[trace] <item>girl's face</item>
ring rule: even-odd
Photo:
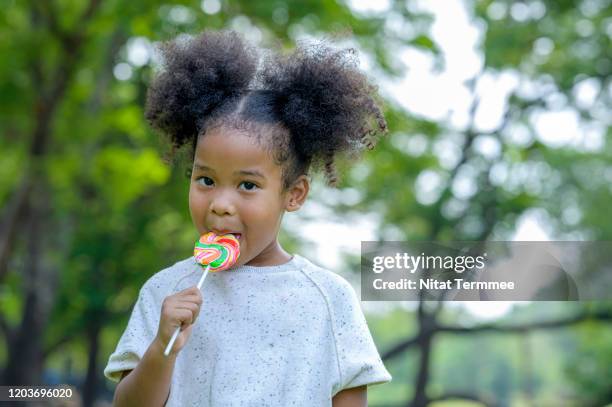
[[[284,211],[295,211],[302,205],[308,192],[308,180],[304,175],[287,191],[282,190],[281,167],[274,162],[270,152],[263,148],[254,137],[250,137],[237,130],[217,127],[198,139],[195,152],[189,194],[189,204],[192,221],[200,235],[211,231],[217,234],[234,233],[240,242],[240,255],[236,265],[247,264],[257,266],[273,265],[285,263],[291,258],[278,243],[277,237]]]

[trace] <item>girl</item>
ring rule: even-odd
[[[147,95],[146,116],[152,126],[168,136],[175,150],[187,144],[192,152],[189,199],[191,218],[199,235],[209,232],[234,234],[240,242],[240,255],[237,264],[227,272],[209,273],[200,292],[195,286],[203,271],[192,256],[153,275],[142,287],[127,326],[103,373],[111,380],[119,381],[115,393],[115,406],[367,406],[366,386],[391,380],[372,339],[355,292],[346,280],[298,255],[286,252],[277,240],[283,213],[296,211],[305,203],[309,190],[311,169],[323,169],[329,184],[336,185],[334,161],[338,154],[355,155],[366,147],[373,148],[378,134],[386,132],[386,122],[374,99],[376,90],[355,67],[347,51],[335,51],[321,44],[299,47],[290,55],[268,53],[260,67],[258,52],[233,31],[208,31],[193,39],[177,39],[162,45],[163,68],[153,81]],[[177,325],[182,329],[168,358],[163,353]]]

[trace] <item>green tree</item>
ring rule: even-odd
[[[163,160],[164,147],[142,119],[145,90],[155,64],[149,53],[134,59],[134,48],[147,49],[155,42],[206,28],[233,27],[268,47],[278,42],[289,47],[298,36],[353,30],[350,38],[373,63],[373,74],[397,78],[405,73],[397,62],[397,50],[408,47],[430,54],[442,65],[445,60],[427,28],[431,18],[419,11],[414,2],[393,1],[385,14],[356,15],[345,4],[331,0],[300,2],[221,2],[220,10],[212,10],[215,2],[141,0],[129,2],[52,0],[43,2],[3,2],[0,14],[0,133],[0,203],[0,328],[9,352],[0,355],[4,363],[2,384],[39,384],[44,364],[63,353],[76,353],[79,345],[87,356],[84,405],[91,405],[101,384],[100,356],[109,354],[113,345],[103,341],[107,331],[115,343],[142,283],[170,259],[186,257],[195,237],[187,211],[185,165],[167,166]],[[389,100],[385,110],[391,132],[356,170],[347,171],[343,187],[359,191],[362,199],[356,204],[339,204],[339,215],[376,211],[382,216],[380,239],[466,240],[507,239],[520,215],[535,208],[546,213],[554,236],[611,240],[612,223],[604,217],[610,201],[610,71],[610,0],[583,0],[579,2],[465,0],[471,18],[484,29],[479,51],[484,59],[483,70],[470,81],[471,119],[466,128],[456,129],[446,120],[435,121],[413,115]],[[439,322],[445,307],[422,302],[410,321],[417,333],[390,345],[384,356],[388,361],[409,349],[420,349],[420,360],[411,360],[413,386],[407,392],[416,407],[454,395],[429,389],[431,356],[436,353],[435,335],[506,331],[520,333],[546,323],[545,316],[508,327],[491,324],[467,328]],[[474,119],[481,103],[477,89],[487,76],[513,74],[521,85],[510,92],[500,126],[486,133],[478,129]],[[574,112],[593,137],[595,144],[561,145],[541,141],[533,117],[559,109]],[[440,182],[435,199],[427,204],[420,202],[417,180],[431,174]],[[453,167],[444,166],[431,145],[442,140],[452,143],[460,155]],[[575,315],[552,320],[560,326],[594,317],[610,319],[606,310],[577,309]],[[486,157],[477,147],[484,137],[499,145],[500,155]],[[465,177],[476,186],[470,196],[457,196],[453,185]],[[413,140],[424,142],[425,149],[418,155],[404,147]],[[574,375],[583,378],[582,389],[598,388],[581,369]],[[495,374],[494,388],[503,390],[501,362]],[[484,401],[482,394],[453,394]],[[295,236],[284,234],[286,241],[297,242]],[[604,354],[608,348],[604,342],[598,347]]]
[[[480,50],[484,63],[482,70],[469,81],[472,102],[467,128],[458,130],[448,121],[433,122],[413,119],[399,108],[391,106],[388,111],[389,126],[394,132],[369,158],[366,168],[359,167],[344,184],[362,192],[362,199],[356,206],[340,208],[344,212],[375,209],[384,219],[379,234],[381,240],[390,235],[396,240],[508,240],[520,215],[534,209],[544,213],[555,238],[610,240],[610,222],[602,218],[612,194],[609,177],[612,149],[609,142],[610,74],[612,67],[607,51],[610,47],[610,1],[555,2],[551,1],[512,2],[511,1],[465,1],[471,19],[484,30]],[[444,305],[431,306],[421,301],[416,314],[420,330],[418,334],[399,342],[385,354],[385,360],[391,360],[411,348],[419,348],[421,359],[414,385],[415,393],[411,406],[423,406],[436,399],[446,399],[447,395],[433,396],[428,390],[433,339],[442,330],[438,318]],[[484,132],[474,124],[481,102],[478,87],[487,76],[497,76],[503,73],[513,75],[519,84],[509,94],[502,119],[496,129]],[[543,140],[535,119],[543,113],[561,110],[575,113],[586,135],[591,128],[594,142],[574,144]],[[448,168],[432,147],[436,141],[449,140],[460,153],[455,165]],[[426,174],[438,184],[436,197],[429,203],[419,203],[419,178]],[[500,153],[496,156],[486,156],[476,147],[483,138],[498,145]],[[426,147],[418,155],[406,148],[411,138],[424,138]],[[467,179],[475,186],[468,196],[457,194],[456,182]],[[473,394],[462,394],[471,399],[483,398]],[[588,318],[588,309],[576,314]],[[461,332],[479,332],[458,326]],[[604,310],[601,318],[609,320],[609,313]],[[582,95],[585,90],[593,93],[587,99]]]
[[[2,124],[0,180],[0,199],[2,203],[0,243],[0,281],[3,286],[0,325],[8,352],[4,354],[3,384],[39,384],[45,362],[71,345],[83,344],[89,359],[84,387],[84,405],[92,405],[101,374],[98,358],[109,353],[109,349],[100,350],[102,332],[109,326],[123,327],[141,283],[169,260],[187,256],[195,238],[186,208],[187,186],[183,166],[166,167],[161,157],[164,147],[143,121],[144,94],[155,60],[149,55],[142,60],[130,60],[130,48],[138,44],[146,47],[181,33],[198,33],[204,28],[231,27],[261,38],[263,45],[292,44],[294,34],[339,31],[351,26],[358,41],[386,65],[392,55],[383,45],[380,19],[355,17],[345,5],[332,1],[314,1],[289,5],[279,2],[224,2],[219,10],[210,10],[199,1],[176,1],[169,5],[159,1],[78,1],[54,0],[42,2],[2,2],[0,53],[4,62],[0,70],[0,120]]]

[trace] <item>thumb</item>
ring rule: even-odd
[[[193,324],[190,324],[188,327],[181,331],[181,335],[180,336],[184,338],[184,342],[185,341],[190,337],[193,326]]]
[[[177,349],[182,349],[185,345],[190,336],[192,329],[193,325],[189,325],[188,327],[181,331],[177,339],[176,344]]]

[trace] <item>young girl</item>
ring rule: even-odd
[[[240,244],[239,260],[230,270],[208,274],[201,291],[195,287],[203,271],[191,256],[153,275],[142,287],[127,326],[103,373],[118,383],[115,394],[115,406],[367,406],[366,386],[392,380],[379,356],[353,288],[344,278],[283,249],[277,238],[284,213],[297,211],[308,197],[311,169],[323,169],[329,184],[336,184],[334,160],[339,154],[353,155],[374,145],[377,135],[386,131],[386,122],[374,99],[376,90],[355,67],[349,52],[333,50],[321,44],[299,47],[290,56],[270,52],[260,65],[257,51],[232,31],[209,31],[189,40],[177,39],[162,46],[163,69],[154,79],[148,91],[146,115],[151,125],[168,136],[175,149],[187,144],[193,153],[189,198],[190,215],[199,236],[207,232],[235,234]],[[177,326],[182,328],[168,358],[162,354]]]

